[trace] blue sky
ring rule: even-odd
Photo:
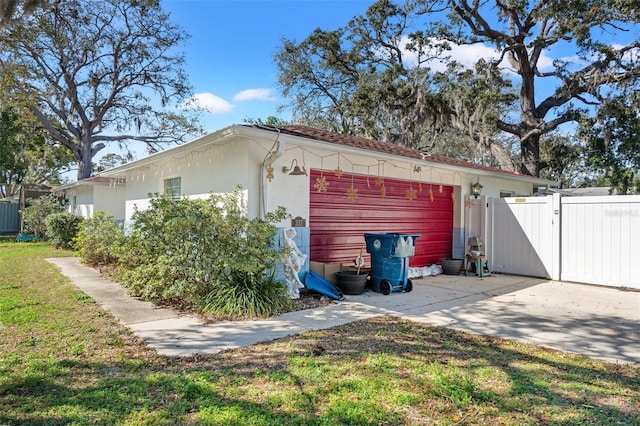
[[[207,133],[238,123],[243,123],[246,118],[265,119],[271,114],[287,120],[291,118],[289,113],[277,113],[277,107],[284,103],[277,86],[277,69],[273,62],[273,57],[283,37],[301,41],[316,28],[332,30],[346,25],[352,17],[365,13],[374,0],[163,0],[162,6],[170,14],[172,22],[180,25],[192,36],[183,47],[186,57],[185,69],[200,105],[208,110],[202,117],[202,126]],[[480,57],[497,57],[498,53],[489,46],[458,46],[451,51],[452,58],[471,67]],[[572,57],[576,53],[560,43],[551,53],[556,57]],[[552,58],[544,55],[538,63],[542,70],[551,66]],[[537,86],[537,93],[539,97],[548,95],[552,87]],[[95,160],[107,153],[120,151],[114,146],[104,150]],[[145,155],[144,148],[133,152],[138,158]],[[638,37],[638,29],[633,29],[631,37]],[[604,40],[613,43],[620,40]],[[433,69],[439,68],[431,63]]]
[[[235,123],[242,123],[246,117],[265,119],[272,114],[289,120],[288,114],[277,114],[276,108],[283,103],[277,87],[277,69],[273,62],[273,56],[283,37],[301,41],[317,27],[330,30],[343,26],[355,15],[362,14],[373,1],[349,0],[164,0],[163,9],[170,13],[172,22],[179,24],[192,36],[185,46],[187,60],[185,68],[200,103],[210,111],[203,116],[202,124],[207,132],[216,130]]]
[[[265,119],[271,114],[287,120],[291,118],[289,113],[277,113],[277,107],[284,103],[277,86],[277,69],[273,62],[273,56],[283,37],[301,41],[317,27],[327,30],[333,30],[346,25],[352,17],[364,13],[375,0],[163,0],[163,9],[170,13],[172,21],[182,26],[191,36],[184,48],[186,55],[186,70],[195,89],[196,99],[201,106],[209,111],[203,115],[202,125],[207,133],[235,123],[242,123],[246,118]],[[472,46],[458,46],[449,54],[459,62],[471,66],[481,57],[496,58],[499,54],[489,46],[476,45]],[[556,56],[570,56],[574,53],[563,48],[560,42],[554,49]],[[552,64],[552,57],[542,55],[539,65],[543,71]],[[548,91],[538,90],[538,96],[548,96]],[[437,65],[431,64],[432,69],[438,69]],[[508,73],[508,64],[504,61],[505,66]]]

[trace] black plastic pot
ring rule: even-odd
[[[449,275],[459,275],[462,270],[464,260],[455,258],[441,258],[440,260],[443,271],[444,274]]]
[[[364,271],[360,271],[360,274],[356,271],[346,270],[348,271],[336,272],[338,286],[344,294],[351,295],[357,295],[363,293],[365,289],[368,277],[368,273]]]

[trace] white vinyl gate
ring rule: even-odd
[[[640,288],[640,275],[633,266],[640,251],[640,196],[572,197],[561,197],[557,195],[543,197],[499,198],[483,197],[481,203],[470,203],[467,236],[479,235],[485,239],[488,265],[491,271],[619,287]]]
[[[521,275],[552,278],[557,267],[557,252],[559,248],[557,244],[559,227],[557,226],[558,217],[554,213],[554,203],[559,202],[559,197],[502,198],[489,198],[487,231],[492,243],[487,254],[492,270],[496,272],[510,273]]]

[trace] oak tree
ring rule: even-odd
[[[48,4],[49,0],[0,0],[0,27],[8,26],[21,19],[35,10]]]
[[[533,1],[505,0],[470,1],[466,0],[408,0],[401,4],[386,0],[379,0],[362,15],[351,20],[347,26],[333,31],[316,30],[300,43],[285,39],[275,56],[283,93],[291,100],[290,108],[301,118],[312,122],[338,125],[348,132],[382,136],[385,141],[429,147],[423,140],[430,130],[460,131],[492,156],[492,161],[510,169],[509,147],[495,145],[509,136],[517,139],[519,155],[516,161],[522,173],[537,176],[545,165],[539,156],[542,137],[594,114],[595,109],[613,97],[636,91],[640,80],[640,42],[633,30],[639,21],[640,3],[636,0],[537,0]],[[481,52],[492,49],[465,73],[449,54],[450,49],[468,46]],[[437,66],[443,62],[448,65],[444,71]]]
[[[70,170],[73,157],[67,149],[49,138],[45,132],[40,129],[29,114],[19,112],[16,108],[7,106],[0,110],[0,198],[7,197],[18,194],[23,184],[44,184],[59,183],[61,179],[61,174]]]
[[[2,30],[0,61],[3,89],[17,102],[24,102],[50,136],[72,152],[78,165],[78,180],[91,176],[93,157],[109,143],[127,144],[137,140],[156,150],[160,144],[181,142],[200,132],[195,117],[189,110],[179,108],[192,93],[184,69],[184,54],[178,50],[187,37],[183,29],[171,22],[157,0],[103,0],[98,2],[71,1],[54,3],[51,7],[38,9],[18,22]]]

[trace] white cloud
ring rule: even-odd
[[[234,105],[227,101],[211,93],[198,93],[184,103],[182,107],[189,107],[193,106],[201,108],[209,113],[216,114],[229,113],[234,107]]]
[[[262,101],[270,101],[276,99],[271,95],[272,90],[267,88],[257,88],[255,89],[249,89],[241,91],[235,95],[234,94],[233,100],[238,102],[243,101],[257,100]]]
[[[640,48],[636,47],[634,48],[629,50],[624,54],[623,59],[625,61],[630,61],[637,62],[640,57]],[[615,43],[611,45],[611,47],[616,50],[620,50],[628,46],[629,45],[624,45]]]
[[[479,59],[494,60],[500,58],[500,52],[493,48],[480,43],[472,45],[458,45],[453,43],[449,43],[450,49],[442,53],[450,58],[446,61],[442,60],[435,60],[431,61],[425,65],[430,67],[433,71],[446,71],[446,62],[455,61],[467,68],[472,68]],[[543,52],[538,61],[538,69],[542,70],[551,68],[554,60]],[[416,66],[418,63],[418,59],[415,53],[404,49],[403,53],[406,64]],[[505,69],[509,69],[510,65],[504,58],[500,66]],[[401,44],[405,45],[409,41],[408,37],[404,37]]]
[[[554,59],[550,57],[543,52],[542,52],[540,56],[538,61],[537,66],[540,71],[550,70],[554,67],[553,65]]]
[[[455,45],[451,45],[452,50],[448,52],[451,56],[451,59],[461,64],[467,68],[472,68],[477,61],[481,59],[492,60],[499,59],[500,55],[496,50],[482,44],[468,45]]]

